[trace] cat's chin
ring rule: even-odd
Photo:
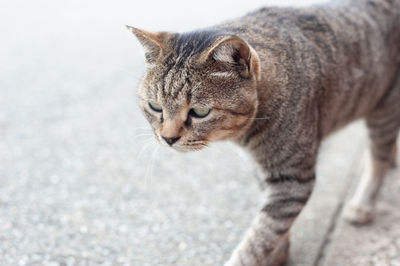
[[[197,146],[196,147],[183,145],[178,145],[176,146],[172,146],[171,148],[177,151],[177,152],[184,153],[192,152],[201,150],[205,147]]]

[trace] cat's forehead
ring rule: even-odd
[[[189,67],[178,66],[176,63],[172,65],[161,65],[158,67],[149,70],[145,77],[145,81],[147,92],[147,97],[152,97],[160,101],[164,101],[169,104],[178,103],[182,104],[186,102],[190,102],[193,97],[201,94],[201,89],[204,85],[206,81],[197,70]]]
[[[193,81],[193,73],[183,68],[179,68],[175,66],[170,67],[164,66],[157,75],[157,77],[154,81],[155,84],[151,84],[156,88],[157,98],[162,99],[171,103],[178,102],[184,102],[189,100],[192,93]]]
[[[217,31],[201,31],[178,34],[170,47],[163,55],[158,62],[148,69],[146,76],[146,82],[151,89],[148,95],[166,106],[171,106],[171,109],[176,109],[175,106],[182,106],[189,103],[195,103],[199,105],[207,105],[214,97],[217,92],[223,92],[226,88],[226,79],[220,77],[211,75],[212,69],[208,69],[209,65],[202,62],[198,62],[201,55],[210,48],[217,39],[221,38],[221,34]]]
[[[198,69],[179,67],[175,66],[169,69],[163,66],[156,70],[152,70],[153,73],[149,73],[147,78],[146,85],[144,89],[145,98],[156,101],[166,107],[170,107],[172,112],[180,107],[188,105],[207,106],[223,101],[226,97],[230,98],[232,93],[228,93],[230,90],[231,84],[227,84],[224,80],[208,76],[206,72]]]

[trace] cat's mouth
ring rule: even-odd
[[[208,141],[204,140],[193,139],[185,140],[179,140],[172,144],[168,143],[160,135],[156,134],[155,135],[155,136],[157,140],[161,145],[166,147],[171,148],[177,151],[182,152],[198,151],[207,147],[208,147]]]
[[[207,147],[208,146],[206,141],[198,140],[189,140],[185,143],[181,145],[187,150],[190,151],[197,151]]]
[[[187,141],[187,142],[178,143],[175,145],[169,146],[172,148],[180,152],[184,152],[182,153],[193,151],[198,151],[206,147],[207,147],[207,143],[204,141],[195,141],[197,142],[190,141],[192,142]]]

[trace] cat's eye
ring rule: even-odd
[[[198,118],[203,118],[205,117],[210,113],[211,109],[209,108],[191,108],[189,114],[192,116]]]
[[[158,104],[154,102],[149,102],[149,107],[153,110],[157,112],[162,112],[162,108],[161,105]]]

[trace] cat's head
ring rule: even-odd
[[[257,82],[260,77],[260,64],[257,54],[246,41],[236,36],[217,31],[200,31],[180,34],[164,32],[154,33],[137,29],[132,27],[128,27],[136,36],[145,49],[145,54],[147,69],[139,88],[140,105],[157,138],[161,143],[165,143],[180,151],[198,150],[206,146],[211,141],[236,138],[242,135],[251,124],[257,110]]]

